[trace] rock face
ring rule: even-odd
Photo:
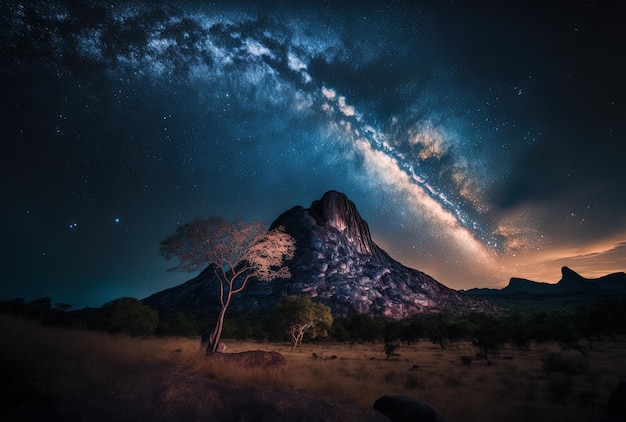
[[[380,317],[398,319],[415,315],[445,311],[460,313],[475,311],[492,312],[496,310],[493,304],[447,288],[423,272],[406,267],[393,259],[372,241],[367,223],[362,219],[353,203],[342,193],[330,191],[307,209],[297,206],[285,212],[269,228],[281,226],[296,240],[296,250],[294,258],[286,264],[290,267],[292,278],[265,283],[252,280],[244,291],[238,294],[231,307],[236,310],[272,310],[281,297],[291,294],[306,295],[331,307],[335,316],[346,316],[354,314],[367,314]],[[187,310],[191,307],[205,310],[217,306],[216,282],[211,272],[206,270],[197,277],[179,286],[154,294],[143,301],[156,309]]]

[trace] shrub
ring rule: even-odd
[[[388,343],[390,342],[386,343],[385,342],[384,351],[387,359],[389,359],[399,347],[399,343]]]
[[[149,306],[134,298],[124,297],[105,304],[102,308],[102,318],[101,322],[102,326],[105,330],[117,333],[124,333],[135,336],[152,335],[158,326],[158,313]]]
[[[163,335],[194,337],[198,335],[200,331],[196,323],[187,319],[183,313],[179,311],[175,311],[174,313],[159,318],[158,331],[157,329],[158,334]]]

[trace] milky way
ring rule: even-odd
[[[10,2],[3,12],[3,63],[3,130],[8,136],[3,179],[16,184],[9,188],[10,207],[5,211],[6,237],[21,239],[2,260],[17,284],[2,294],[30,296],[33,289],[65,301],[95,304],[123,295],[141,297],[186,279],[166,274],[156,253],[158,242],[178,225],[200,215],[238,216],[270,222],[289,207],[309,204],[331,188],[346,193],[369,223],[375,241],[402,263],[423,270],[452,288],[502,285],[510,276],[549,277],[564,263],[590,276],[626,269],[626,203],[618,189],[626,179],[617,161],[624,149],[624,86],[605,89],[624,67],[624,56],[604,55],[596,40],[617,44],[609,10],[574,10],[558,18],[545,11],[495,7],[386,5],[374,2],[356,9],[270,4],[227,5],[127,3]],[[588,66],[591,60],[611,67],[600,74]]]

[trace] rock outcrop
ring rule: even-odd
[[[330,191],[307,209],[297,206],[285,212],[273,222],[270,228],[281,226],[296,240],[296,250],[294,258],[287,263],[293,277],[266,283],[253,280],[231,305],[232,309],[249,311],[273,309],[282,296],[291,294],[306,295],[331,307],[335,316],[362,314],[394,319],[444,311],[463,313],[475,311],[491,312],[497,309],[490,303],[448,288],[423,272],[406,267],[393,259],[373,241],[367,224],[360,216],[354,204],[342,193]],[[197,277],[184,284],[152,295],[144,301],[158,310],[163,309],[189,311],[190,307],[204,310],[218,306],[215,281],[212,272],[206,270]]]

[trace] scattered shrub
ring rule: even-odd
[[[386,359],[389,359],[399,347],[399,343],[391,343],[387,342],[389,343],[385,343],[384,350],[386,357]]]

